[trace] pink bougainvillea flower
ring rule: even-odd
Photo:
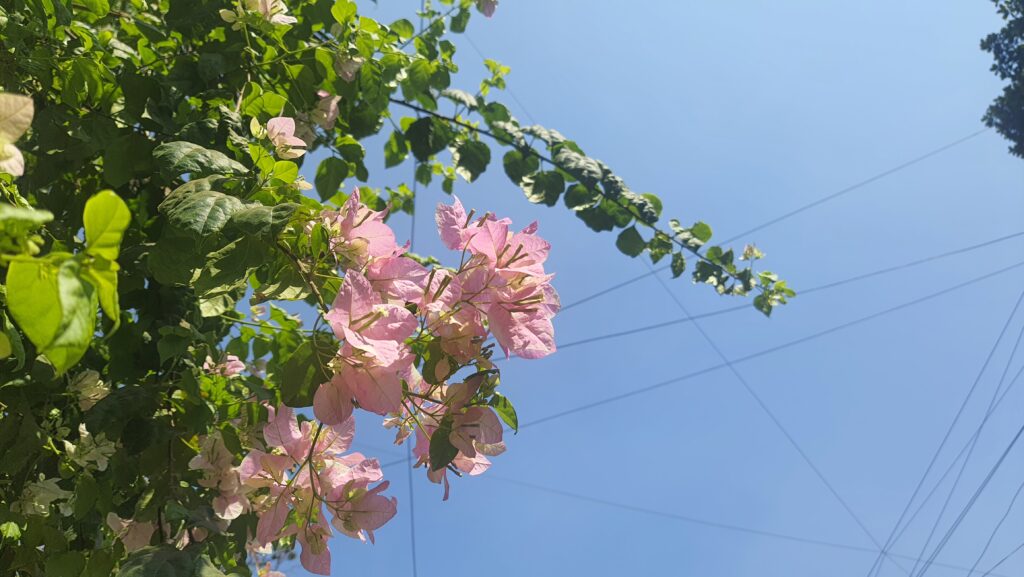
[[[351,56],[347,54],[343,54],[339,53],[335,58],[334,63],[334,69],[337,75],[346,82],[350,83],[354,81],[365,60],[362,56]]]
[[[296,129],[296,124],[293,118],[280,116],[271,119],[267,124],[267,136],[275,146],[275,150],[278,156],[282,159],[291,159],[298,158],[305,154],[307,143],[295,135]]]
[[[269,407],[270,420],[263,433],[267,446],[277,453],[250,452],[239,467],[239,475],[243,483],[260,494],[252,501],[258,514],[255,543],[259,547],[293,534],[303,549],[299,558],[306,571],[327,576],[330,571],[330,554],[327,544],[334,531],[327,521],[327,512],[335,515],[335,525],[349,536],[363,539],[363,531],[372,539],[372,532],[394,516],[396,501],[379,495],[387,486],[386,482],[370,487],[384,479],[379,463],[358,453],[342,454],[350,448],[354,435],[354,420],[350,418],[337,427],[315,427],[308,420],[298,424],[291,409],[282,405],[275,408]],[[296,518],[289,515],[293,510],[301,513]]]
[[[218,490],[219,494],[213,501],[214,512],[222,519],[227,520],[235,519],[248,509],[249,503],[243,493],[243,489],[238,472],[233,463],[234,455],[226,448],[219,430],[204,437],[200,443],[200,452],[189,461],[189,469],[202,471],[204,476],[198,483],[202,486]]]
[[[340,211],[324,211],[321,215],[320,220],[330,233],[331,250],[340,256],[347,259],[360,268],[365,267],[371,259],[393,256],[401,251],[396,242],[394,232],[384,221],[386,216],[384,212],[373,211],[360,202],[358,188],[352,194]]]
[[[379,494],[388,488],[390,482],[386,481],[369,490],[363,487],[356,487],[354,483],[347,484],[334,492],[331,497],[331,502],[342,502],[340,506],[332,508],[334,515],[331,524],[341,533],[360,540],[374,542],[374,532],[394,517],[397,511],[397,499],[385,497]]]
[[[453,413],[453,421],[449,439],[453,446],[459,449],[462,455],[471,459],[476,457],[478,452],[490,456],[497,456],[505,451],[505,446],[502,440],[503,432],[503,427],[494,411],[487,407],[474,406],[457,413]]]
[[[149,545],[151,539],[153,534],[156,530],[156,525],[151,522],[138,522],[131,519],[123,519],[116,514],[112,512],[106,516],[106,524],[115,534],[125,547],[125,551],[131,553]]]
[[[498,4],[498,0],[477,0],[476,4],[479,11],[487,17],[489,18],[492,17],[495,12],[496,8]]]
[[[215,363],[211,357],[207,356],[203,365],[203,368],[207,373],[229,377],[235,376],[241,373],[246,369],[246,365],[235,355],[227,354],[223,362],[219,363]]]
[[[368,265],[365,275],[374,289],[390,298],[403,302],[418,302],[423,295],[428,277],[430,273],[425,267],[414,260],[399,254],[373,259]]]
[[[389,366],[397,362],[405,351],[404,339],[410,336],[417,327],[416,318],[404,307],[394,304],[385,304],[380,295],[359,271],[347,270],[341,288],[328,313],[324,316],[339,339],[344,339],[348,345],[373,357],[381,366]]]
[[[332,130],[339,115],[339,103],[342,97],[333,95],[323,90],[319,90],[317,94],[319,98],[318,104],[311,114],[311,119],[326,131]]]

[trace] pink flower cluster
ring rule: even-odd
[[[442,483],[448,463],[429,464],[429,441],[445,414],[451,416],[449,443],[460,451],[450,465],[462,472],[478,474],[490,466],[486,456],[503,452],[500,421],[490,407],[469,404],[480,387],[480,378],[449,386],[444,382],[462,368],[475,364],[478,370],[492,368],[486,343],[491,334],[505,353],[531,359],[543,357],[555,351],[552,319],[559,307],[558,297],[543,267],[551,246],[536,234],[536,222],[519,232],[510,231],[510,221],[487,215],[474,219],[456,198],[452,205],[439,205],[435,217],[443,244],[462,255],[458,268],[427,268],[405,254],[406,248],[399,246],[383,212],[370,211],[354,194],[341,210],[324,212],[320,223],[329,231],[331,247],[345,272],[342,287],[325,317],[342,345],[333,362],[335,376],[317,389],[314,399],[314,413],[325,425],[334,426],[349,420],[355,407],[390,417],[388,423],[399,428],[398,443],[416,430],[418,464],[431,465],[427,476],[434,482]],[[434,373],[424,380],[416,366],[412,344],[435,340],[446,357],[432,367]]]
[[[207,356],[203,365],[203,370],[210,374],[219,375],[227,377],[232,377],[241,374],[246,368],[245,363],[235,355],[227,354],[222,362],[217,363],[209,356]]]
[[[520,231],[510,230],[511,221],[488,214],[475,218],[458,201],[437,207],[436,222],[443,244],[460,255],[458,267],[424,266],[399,245],[383,214],[361,204],[357,190],[338,211],[325,211],[307,228],[311,235],[326,231],[342,280],[339,292],[324,317],[341,345],[330,363],[334,376],[317,388],[313,400],[314,421],[298,422],[290,407],[268,407],[269,421],[263,428],[264,446],[250,451],[238,467],[217,433],[204,438],[190,467],[203,473],[199,484],[218,492],[213,504],[216,515],[226,522],[250,510],[260,516],[253,545],[256,549],[293,534],[302,548],[301,563],[310,572],[329,575],[330,559],[327,543],[335,530],[354,538],[373,541],[375,531],[395,516],[397,500],[380,495],[388,486],[377,460],[347,452],[353,442],[355,408],[386,416],[385,426],[397,429],[396,445],[415,436],[415,467],[425,467],[428,480],[444,485],[444,499],[449,497],[449,473],[479,475],[491,466],[489,458],[504,453],[503,424],[491,405],[496,399],[497,371],[490,359],[495,345],[508,356],[538,359],[556,351],[552,319],[559,308],[558,296],[544,267],[551,246],[537,235],[536,222]],[[221,365],[207,359],[206,371],[227,375],[240,371],[238,359],[229,357]]]
[[[373,541],[375,531],[396,515],[397,500],[380,495],[388,487],[378,461],[357,453],[343,454],[350,448],[354,435],[354,419],[348,419],[334,427],[315,426],[309,421],[298,423],[291,409],[283,405],[275,409],[268,406],[269,420],[262,431],[268,450],[251,450],[236,470],[240,483],[250,495],[251,507],[260,513],[256,535],[256,545],[262,546],[289,535],[294,535],[303,548],[299,560],[308,571],[323,575],[330,575],[330,553],[327,544],[335,529],[350,537]]]

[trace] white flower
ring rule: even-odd
[[[99,379],[99,373],[90,369],[78,374],[72,382],[70,388],[78,394],[79,398],[79,405],[81,410],[86,411],[93,407],[95,404],[110,394],[111,390],[109,386]]]
[[[28,484],[23,490],[20,499],[11,505],[11,510],[15,512],[30,515],[49,516],[50,507],[55,501],[66,500],[73,496],[72,492],[61,489],[57,484],[58,478],[47,479],[40,473],[39,481]],[[66,510],[62,507],[61,511],[63,515]]]
[[[21,176],[24,172],[24,159],[20,151],[14,144],[27,130],[31,124],[34,114],[34,104],[32,99],[26,96],[7,93],[0,93],[0,172],[5,172],[15,176]]]
[[[72,461],[84,469],[93,468],[93,463],[97,470],[104,471],[107,467],[109,458],[116,450],[115,444],[105,439],[105,434],[101,433],[95,437],[90,434],[83,422],[79,427],[79,441],[77,445],[65,440],[63,442],[67,456]]]

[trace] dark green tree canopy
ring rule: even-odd
[[[1005,20],[1005,26],[1000,30],[987,36],[981,43],[981,48],[992,54],[994,60],[991,70],[1007,83],[1002,92],[989,107],[983,119],[988,126],[994,128],[1011,142],[1010,151],[1018,157],[1024,158],[1024,0],[993,0],[1001,17]]]

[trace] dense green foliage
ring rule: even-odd
[[[361,16],[350,0],[292,0],[288,8],[294,24],[275,23],[223,0],[0,0],[0,91],[31,97],[35,111],[27,134],[0,138],[24,154],[24,176],[0,173],[0,549],[0,574],[105,577],[155,575],[160,566],[176,575],[248,574],[246,543],[255,530],[256,516],[245,513],[227,525],[211,512],[212,492],[189,467],[203,436],[218,431],[238,462],[268,414],[261,401],[309,408],[316,386],[330,379],[338,341],[320,319],[309,329],[272,302],[301,300],[323,311],[341,285],[327,230],[314,221],[322,210],[342,206],[353,183],[371,182],[361,140],[383,132],[389,135],[384,152],[388,168],[413,161],[418,183],[437,181],[450,193],[459,178],[471,183],[494,162],[537,204],[563,204],[594,231],[618,231],[616,246],[627,255],[670,260],[675,277],[693,263],[692,278],[724,294],[755,294],[754,305],[766,314],[793,293],[773,275],[751,268],[761,254],[750,246],[741,254],[712,245],[709,225],[663,224],[659,198],[634,192],[603,163],[554,130],[520,124],[494,96],[510,70],[494,61],[474,93],[455,89],[456,44],[448,34],[462,32],[475,12],[471,0],[443,0],[425,10],[421,34],[408,19],[385,24]],[[326,151],[314,174],[315,196],[298,174],[302,161],[266,136],[266,123],[279,115],[297,118],[310,150]],[[411,212],[415,205],[410,185],[382,191],[360,185],[359,198],[373,209]],[[110,516],[155,525],[150,547],[130,560]],[[204,358],[223,359],[230,353],[252,368],[246,375],[232,378],[203,368]],[[417,366],[437,367],[444,354],[435,347],[417,347]],[[507,399],[495,393],[490,402],[507,421],[516,416]],[[326,113],[317,91],[337,96],[338,117]],[[284,538],[278,550],[288,552],[295,538]],[[267,307],[263,314],[246,311],[247,304]]]
[[[988,35],[981,43],[982,49],[992,54],[994,61],[991,70],[1007,83],[1002,92],[989,107],[984,117],[985,124],[995,129],[1011,142],[1010,151],[1017,156],[1024,158],[1024,0],[993,0],[1001,17],[1005,20],[1005,25],[1000,31]]]

